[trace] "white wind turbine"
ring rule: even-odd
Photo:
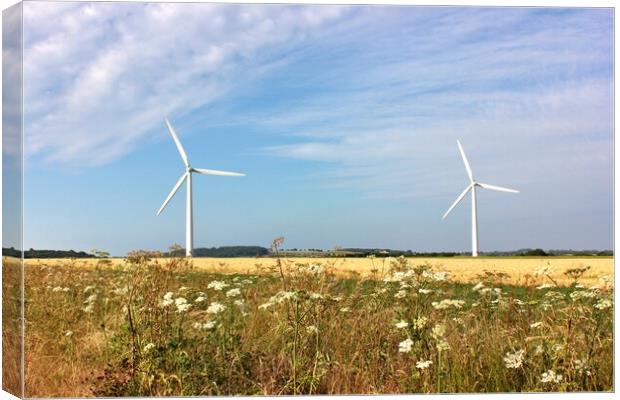
[[[472,256],[478,256],[478,245],[477,222],[477,212],[476,191],[476,187],[499,191],[514,193],[519,193],[519,191],[502,187],[481,183],[474,180],[471,168],[469,164],[468,160],[462,147],[460,141],[457,140],[457,144],[465,165],[466,170],[470,181],[470,183],[454,202],[443,216],[442,219],[445,219],[452,210],[459,204],[469,191],[471,191],[472,199]]]
[[[245,176],[245,174],[241,173],[204,169],[193,168],[190,164],[187,156],[181,143],[167,118],[165,121],[186,168],[186,170],[177,182],[157,212],[157,216],[161,213],[186,179],[187,181],[186,216],[186,256],[191,258],[193,247],[193,230],[192,197],[192,173],[197,173],[207,175],[232,176]]]

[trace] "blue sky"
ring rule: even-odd
[[[184,244],[185,192],[179,192],[162,215],[155,217],[155,212],[184,169],[163,121],[167,115],[177,130],[194,167],[247,172],[244,178],[194,176],[195,246],[268,245],[275,236],[286,236],[285,247],[385,247],[418,250],[469,250],[470,210],[466,201],[443,222],[441,216],[468,182],[455,142],[460,138],[479,181],[517,188],[520,195],[479,191],[479,233],[481,251],[534,247],[553,248],[611,248],[613,228],[613,41],[612,9],[485,8],[352,6],[231,5],[140,3],[29,3],[24,3],[25,189],[25,248],[87,249],[98,247],[119,255],[133,249],[164,249],[174,242]]]

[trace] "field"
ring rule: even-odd
[[[27,262],[25,282],[25,373],[26,397],[272,394],[592,391],[613,391],[613,260],[609,258],[559,258],[537,259],[510,258],[398,259],[196,259],[190,264],[184,258],[156,259],[135,255],[126,260],[32,260]]]

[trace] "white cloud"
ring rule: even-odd
[[[177,117],[216,100],[235,86],[252,80],[280,62],[278,52],[282,47],[299,44],[319,33],[324,26],[342,15],[344,8],[332,7],[147,3],[83,3],[29,2],[24,5],[25,26],[25,110],[26,150],[29,157],[39,157],[45,161],[77,165],[95,165],[110,162],[127,153],[155,127],[160,126],[165,115]]]

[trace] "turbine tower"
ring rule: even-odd
[[[206,169],[193,168],[190,164],[188,158],[180,141],[169,121],[165,119],[169,131],[174,141],[182,159],[186,169],[173,188],[157,212],[157,216],[161,213],[178,190],[183,183],[187,180],[186,215],[186,256],[191,258],[193,249],[193,215],[192,192],[192,173],[197,173],[207,175],[230,176],[246,176],[242,173],[230,172]]]
[[[463,159],[470,183],[465,189],[457,198],[443,216],[442,219],[445,219],[452,210],[460,203],[467,193],[471,191],[471,195],[472,201],[471,205],[472,241],[472,257],[478,257],[478,242],[477,219],[477,210],[476,187],[480,187],[486,189],[514,193],[519,193],[519,191],[512,189],[502,187],[478,182],[474,179],[472,171],[465,153],[459,140],[456,141],[460,152]]]

